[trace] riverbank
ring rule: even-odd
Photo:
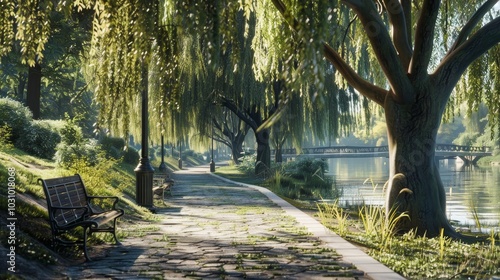
[[[500,154],[495,156],[490,156],[484,157],[480,159],[479,160],[477,164],[480,166],[488,166],[492,165],[496,166],[500,165]]]
[[[484,236],[484,241],[473,244],[466,244],[452,240],[444,236],[431,239],[417,236],[413,233],[408,233],[402,236],[393,236],[389,234],[390,227],[386,222],[382,207],[368,206],[358,209],[346,209],[334,204],[326,204],[314,205],[289,198],[282,197],[346,239],[363,248],[367,253],[393,270],[410,279],[449,278],[467,279],[500,277],[500,252],[498,231],[491,231],[491,236]],[[218,167],[216,173],[221,176],[228,176],[233,180],[252,181],[253,184],[264,185],[264,179],[259,181],[252,175],[246,175],[235,167]]]

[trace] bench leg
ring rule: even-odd
[[[117,219],[115,217],[114,222],[113,233],[112,231],[115,240],[115,244],[117,245],[121,245],[121,241],[120,243],[117,237],[116,232]]]
[[[84,255],[87,261],[92,261],[90,257],[89,256],[87,249],[87,233],[89,229],[90,228],[84,227],[83,229],[84,233],[83,240],[83,247]]]

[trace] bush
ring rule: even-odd
[[[127,147],[129,148],[125,151],[124,150],[123,158],[123,162],[130,164],[138,164],[140,157],[139,153],[138,152],[135,148],[131,147]]]
[[[29,127],[32,120],[32,114],[29,109],[19,102],[8,98],[0,98],[0,127],[7,126],[11,128],[11,135],[10,139],[6,139],[13,143],[14,143],[24,134],[24,130]]]
[[[106,155],[115,159],[118,159],[122,157],[124,153],[123,151],[125,146],[125,142],[122,138],[112,137],[104,137],[99,141],[102,147],[102,148],[106,153]]]
[[[67,120],[65,121],[64,125],[61,129],[60,131],[61,137],[62,137],[61,142],[67,145],[79,145],[84,144],[85,140],[81,129],[75,122],[75,121],[66,117]]]
[[[12,130],[13,129],[9,126],[5,124],[2,126],[0,126],[0,148],[10,149],[13,148],[13,144],[11,140]]]
[[[302,158],[295,161],[290,162],[285,165],[284,168],[289,175],[294,178],[306,181],[306,182],[310,180],[315,176],[319,176],[320,178],[324,178],[324,173],[328,168],[327,162],[322,160],[309,158]]]
[[[85,160],[88,164],[92,166],[97,164],[99,160],[99,154],[103,152],[98,143],[96,139],[88,139],[80,143],[70,145],[64,142],[62,142],[57,145],[56,152],[54,158],[57,164],[63,167],[67,168],[71,167],[76,160]]]
[[[47,159],[53,159],[56,150],[56,146],[61,142],[61,137],[58,131],[61,127],[61,122],[45,120],[41,120],[39,121],[33,121],[30,126],[25,128],[23,135],[18,138],[15,144],[16,147],[32,155]]]

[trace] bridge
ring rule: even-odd
[[[374,147],[362,146],[333,146],[329,147],[303,148],[300,154],[297,154],[297,150],[295,148],[282,150],[282,154],[283,158],[288,158],[302,156],[307,156],[317,158],[358,158],[381,157],[388,157],[388,146],[378,146]],[[476,164],[481,157],[493,155],[488,147],[468,146],[445,144],[436,144],[435,155],[437,159],[455,158],[458,157],[468,164]]]

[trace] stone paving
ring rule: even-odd
[[[390,270],[325,228],[318,222],[265,189],[251,185],[239,184],[219,178],[208,173],[208,167],[199,167],[177,171],[173,176],[176,182],[172,190],[172,196],[166,198],[166,207],[157,209],[159,220],[123,230],[131,233],[123,239],[121,246],[110,246],[105,251],[105,256],[92,256],[96,260],[69,267],[65,274],[72,279],[257,279],[403,279]]]

